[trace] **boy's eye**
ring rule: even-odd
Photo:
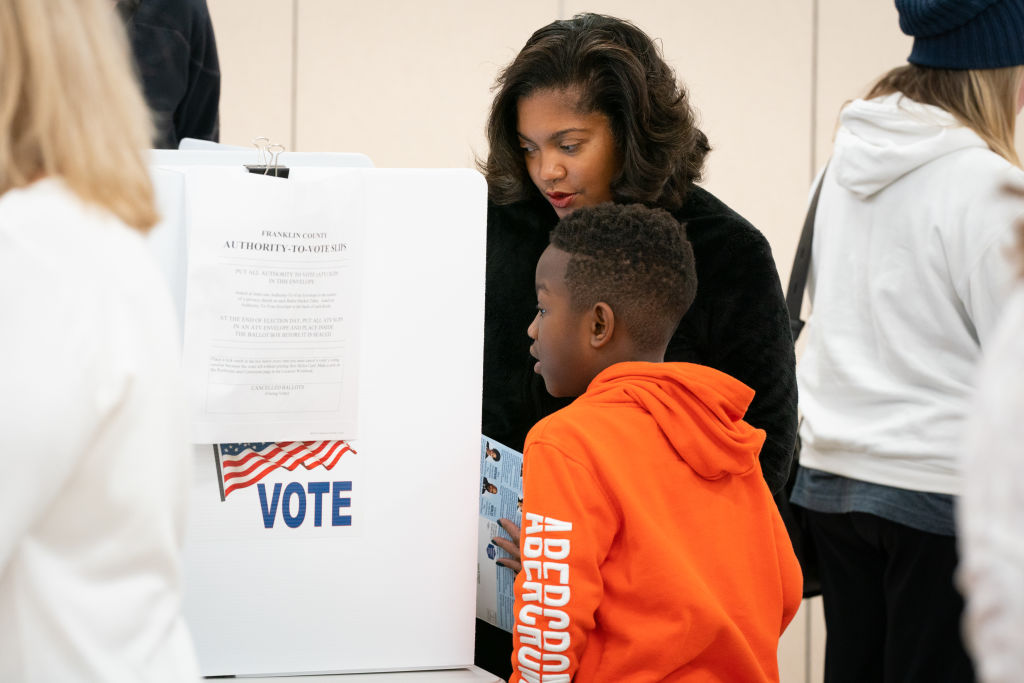
[[[538,305],[536,309],[537,310],[537,314],[542,317],[546,314],[546,309],[545,309]]]

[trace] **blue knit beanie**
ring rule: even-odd
[[[901,30],[915,39],[908,61],[921,66],[950,69],[985,69],[1024,65],[1024,0],[895,0]]]

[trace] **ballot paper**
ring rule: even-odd
[[[184,365],[192,412],[192,438],[195,443],[350,440],[356,437],[362,246],[365,221],[363,181],[359,173],[342,171],[325,179],[303,181],[201,169],[189,172],[186,178],[188,237],[187,292],[185,310]]]
[[[514,588],[515,574],[511,570],[495,562],[510,555],[491,541],[494,537],[512,538],[497,522],[501,517],[521,526],[522,510],[522,454],[482,434],[480,453],[480,486],[477,573],[477,618],[511,633],[514,620]]]

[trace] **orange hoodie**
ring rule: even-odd
[[[754,392],[737,380],[710,368],[693,364],[628,362],[614,365],[601,372],[577,401],[539,422],[527,436],[524,460],[524,513],[520,546],[524,565],[515,582],[514,672],[511,682],[778,681],[777,641],[800,605],[802,576],[785,529],[759,468],[758,456],[765,434],[741,420]]]

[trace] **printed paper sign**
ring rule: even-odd
[[[190,172],[186,180],[189,203],[189,260],[185,323],[185,368],[193,411],[193,439],[195,443],[351,439],[355,437],[362,243],[364,227],[363,192],[358,175],[304,182],[242,174],[235,176]]]

